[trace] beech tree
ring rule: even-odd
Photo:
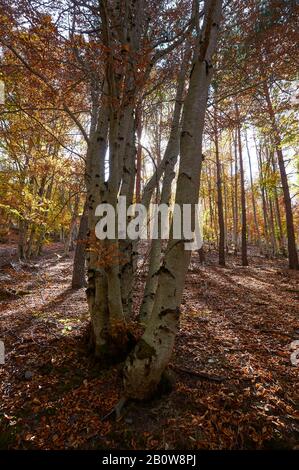
[[[171,230],[168,242],[158,239],[147,244],[148,266],[139,312],[133,308],[135,281],[142,243],[127,233],[99,239],[96,235],[96,224],[105,224],[106,212],[99,214],[97,208],[105,204],[116,211],[121,197],[126,197],[125,216],[126,227],[132,221],[127,209],[136,202],[148,209],[153,201],[163,204],[167,209],[174,203],[181,209],[186,203],[195,207],[201,195],[203,205],[204,237],[210,247],[218,245],[219,265],[229,264],[232,249],[242,257],[242,265],[247,267],[249,250],[257,245],[261,255],[276,256],[283,252],[284,239],[287,235],[290,268],[295,269],[298,265],[291,181],[287,174],[285,142],[287,137],[285,130],[290,111],[296,113],[280,88],[286,74],[279,55],[266,47],[264,36],[270,37],[273,24],[285,31],[294,27],[292,8],[283,9],[282,20],[275,9],[271,14],[271,2],[251,3],[247,6],[241,1],[224,2],[217,0],[171,2],[154,0],[116,1],[65,1],[63,7],[50,2],[42,8],[30,0],[24,0],[19,11],[13,4],[0,19],[0,40],[5,53],[0,68],[8,82],[9,106],[1,117],[1,131],[8,178],[0,178],[0,188],[7,198],[0,208],[21,224],[20,251],[38,251],[46,234],[53,229],[55,236],[63,230],[66,255],[77,232],[72,283],[73,288],[85,287],[90,319],[88,341],[90,353],[104,363],[124,361],[124,397],[141,400],[153,395],[169,362],[179,326],[180,305],[191,252],[184,244],[192,242],[183,235],[177,240]],[[24,199],[14,206],[9,183],[17,176]],[[284,41],[282,55],[286,60],[293,51],[292,41]],[[23,86],[16,86],[20,72],[26,77],[27,96]],[[253,42],[254,55],[249,47],[255,22],[258,30]],[[16,142],[21,128],[24,141]],[[208,93],[214,76],[213,94]],[[225,26],[219,35],[222,16]],[[295,77],[291,63],[290,76]],[[117,228],[119,213],[114,221]],[[54,7],[55,15],[48,14]]]
[[[170,359],[178,326],[179,310],[185,277],[190,258],[190,251],[185,250],[184,239],[178,240],[170,239],[160,272],[154,307],[143,336],[127,359],[124,370],[125,395],[132,398],[145,399],[153,394]],[[201,150],[202,146],[202,137],[209,87],[212,76],[212,57],[215,50],[221,17],[221,1],[205,1],[204,18],[202,28],[198,35],[195,47],[192,68],[189,81],[189,86],[183,109],[183,120],[180,141],[180,164],[176,194],[176,202],[180,207],[185,203],[195,204],[198,199],[200,169],[202,160]]]

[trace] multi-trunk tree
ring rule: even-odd
[[[77,289],[85,284],[85,256],[87,267],[87,296],[90,318],[89,346],[92,353],[102,361],[124,361],[124,392],[126,397],[145,399],[153,394],[170,359],[179,323],[180,303],[191,252],[185,249],[186,238],[174,239],[171,229],[168,243],[154,239],[149,247],[148,271],[139,312],[133,311],[134,278],[136,274],[139,240],[133,240],[127,233],[100,240],[96,237],[95,227],[105,219],[105,212],[98,215],[97,208],[102,203],[116,209],[121,197],[126,196],[126,209],[134,202],[141,203],[148,209],[152,200],[170,207],[174,203],[181,208],[186,204],[197,205],[200,193],[202,198],[204,233],[211,243],[216,242],[219,249],[219,264],[224,265],[232,247],[238,254],[241,247],[242,265],[247,266],[247,244],[257,243],[260,251],[265,243],[276,255],[287,234],[290,267],[296,267],[296,250],[290,184],[286,171],[283,149],[285,135],[279,125],[288,111],[279,106],[278,92],[267,62],[272,63],[272,51],[266,51],[261,33],[256,46],[262,45],[261,62],[267,72],[260,71],[250,51],[251,27],[255,20],[268,22],[254,4],[247,7],[240,1],[226,2],[223,9],[221,0],[169,2],[151,0],[83,2],[65,1],[54,23],[46,8],[40,15],[31,14],[37,6],[29,0],[18,10],[12,7],[0,23],[0,40],[5,52],[4,72],[8,78],[12,68],[22,71],[31,85],[28,100],[21,97],[13,104],[19,125],[24,114],[34,131],[33,138],[22,143],[22,148],[6,143],[6,157],[12,162],[16,154],[29,161],[30,172],[25,175],[26,184],[38,199],[46,196],[60,208],[65,219],[55,218],[55,229],[69,227],[65,238],[67,252],[81,213],[72,284]],[[132,332],[133,321],[139,321],[143,334],[138,340]],[[13,128],[13,118],[3,119],[3,127],[11,120],[12,124],[2,132],[9,138]],[[217,88],[208,101],[210,83],[214,72]],[[283,189],[272,186],[279,172]],[[222,14],[225,27],[217,44]],[[43,158],[47,164],[47,170],[39,172]],[[259,115],[257,107],[262,106],[265,113]],[[210,118],[205,129],[206,109]],[[126,224],[131,223],[131,215],[126,215]],[[43,214],[48,217],[52,211],[48,208]],[[289,12],[283,10],[284,17],[289,18]],[[54,162],[57,167],[51,180]],[[213,56],[218,47],[217,62]],[[34,169],[38,169],[38,177],[34,177]]]

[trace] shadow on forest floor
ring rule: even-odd
[[[201,266],[196,254],[192,257],[183,298],[180,330],[171,364],[176,376],[176,387],[170,394],[146,404],[129,404],[121,421],[100,420],[117,402],[121,395],[121,365],[105,370],[87,355],[84,340],[88,319],[87,308],[84,290],[72,291],[70,285],[72,260],[59,255],[60,246],[56,245],[47,250],[43,257],[37,260],[37,268],[29,272],[15,272],[10,269],[3,270],[9,286],[30,289],[30,294],[14,300],[0,302],[1,314],[1,336],[5,341],[6,361],[0,368],[1,381],[0,448],[39,449],[62,449],[66,448],[95,449],[107,448],[130,449],[220,449],[293,448],[298,445],[298,368],[292,365],[290,359],[290,343],[299,337],[298,274],[286,269],[286,262],[251,257],[249,268],[243,268],[237,264],[239,260],[234,255],[228,256],[228,268],[219,268],[215,253],[207,254],[207,265]],[[134,305],[137,312],[145,276],[140,276],[136,281]]]

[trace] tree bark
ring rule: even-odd
[[[219,154],[218,129],[217,118],[217,110],[215,106],[214,115],[214,130],[215,148],[216,164],[217,186],[217,198],[218,214],[219,236],[219,266],[225,266],[225,234],[224,217],[223,204],[222,189],[221,166]]]
[[[170,359],[176,334],[178,329],[179,311],[185,278],[190,258],[190,251],[185,250],[185,241],[183,237],[178,241],[170,238],[162,267],[160,268],[158,286],[153,311],[143,335],[141,339],[126,361],[124,369],[124,376],[125,396],[137,399],[145,399],[152,396]],[[181,208],[185,203],[193,205],[198,202],[199,178],[202,159],[202,136],[208,95],[208,91],[212,76],[211,58],[215,49],[221,15],[221,0],[205,1],[205,12],[201,35],[199,39],[198,49],[195,54],[189,81],[189,89],[184,103],[183,122],[180,143],[180,164],[176,195],[176,202]]]
[[[161,197],[160,203],[169,205],[171,194],[171,187],[175,174],[174,170],[177,160],[179,152],[179,137],[181,112],[183,101],[184,85],[187,65],[187,61],[184,57],[180,74],[178,80],[172,124],[168,142],[163,159],[165,168],[163,182]],[[161,257],[162,240],[160,238],[152,240],[150,253],[149,268],[142,302],[139,315],[142,322],[148,321],[153,308],[156,291],[158,283],[158,271],[160,267]]]
[[[77,220],[78,215],[79,199],[79,194],[76,194],[75,198],[73,211],[72,214],[71,221],[68,234],[66,240],[65,239],[64,254],[66,255],[68,254],[71,248],[74,237],[74,232]]]
[[[85,177],[87,192],[87,201],[86,199],[88,223],[86,253],[88,273],[88,279],[86,292],[91,322],[90,348],[96,357],[100,357],[107,349],[108,308],[107,303],[107,281],[101,257],[101,244],[96,240],[95,233],[96,220],[95,213],[96,208],[102,201],[105,184],[104,180],[103,163],[106,154],[107,146],[108,120],[108,110],[106,104],[103,104],[98,114],[98,119],[95,130],[91,133],[86,158],[86,173]]]
[[[237,121],[238,141],[239,158],[240,168],[241,197],[241,205],[242,225],[241,250],[242,262],[242,266],[248,266],[247,251],[247,232],[246,209],[246,201],[245,184],[244,175],[243,160],[242,149],[241,130],[241,126],[239,112],[238,104],[236,103],[235,105]]]
[[[234,251],[236,255],[238,253],[239,243],[239,215],[238,192],[238,150],[237,152],[238,143],[237,128],[234,137],[234,246]]]
[[[249,164],[250,179],[251,195],[252,205],[254,220],[255,230],[257,238],[258,247],[260,248],[261,241],[260,236],[259,223],[258,225],[257,215],[256,202],[255,198],[253,180],[252,167],[251,158],[248,141],[247,137],[247,133],[245,131],[245,139],[246,145]]]
[[[280,250],[282,255],[286,256],[285,241],[284,232],[283,232],[281,216],[279,202],[278,191],[276,185],[274,188],[275,210],[276,217],[279,234],[278,238]],[[272,168],[275,175],[277,171],[277,170],[274,152],[272,151],[271,150],[270,154],[272,162]]]
[[[256,148],[258,164],[259,174],[259,183],[261,192],[262,202],[263,217],[264,225],[264,237],[266,248],[266,254],[268,254],[269,234],[269,228],[268,217],[266,201],[265,192],[264,174],[261,147],[261,145],[259,148],[256,142]]]
[[[132,297],[134,274],[136,262],[136,241],[132,240],[127,237],[125,240],[119,240],[120,258],[121,295],[124,315],[127,320],[131,319],[132,313]],[[135,165],[136,150],[135,141],[135,128],[137,125],[137,118],[132,115],[131,126],[126,146],[126,151],[124,161],[124,168],[121,192],[121,196],[126,196],[126,209],[133,203],[135,179],[136,170]],[[130,216],[127,216],[126,221],[128,225],[130,219]]]
[[[72,289],[79,289],[86,286],[86,275],[85,270],[87,234],[88,228],[88,221],[87,206],[85,202],[83,213],[81,216],[78,235],[76,243],[74,259],[73,265],[72,284]]]
[[[119,3],[109,2],[100,2],[100,12],[102,23],[103,42],[107,49],[105,73],[105,82],[107,82],[107,93],[103,101],[104,113],[99,112],[99,116],[106,115],[109,128],[109,176],[108,181],[103,181],[98,173],[99,180],[94,177],[95,171],[91,169],[92,180],[88,190],[89,218],[89,227],[91,243],[91,249],[88,256],[89,260],[88,276],[89,280],[87,292],[92,321],[92,345],[95,355],[120,360],[127,349],[129,339],[128,334],[128,325],[126,321],[123,302],[124,298],[121,279],[121,248],[117,233],[113,239],[97,240],[95,236],[95,208],[101,202],[109,203],[116,211],[119,196],[123,184],[127,185],[125,174],[128,170],[127,143],[132,144],[132,129],[134,118],[133,112],[136,102],[138,89],[136,83],[136,59],[140,45],[142,17],[144,11],[142,7],[144,1],[140,0],[135,2],[124,2],[124,15],[119,15]],[[96,162],[99,154],[94,155],[91,147],[90,162]],[[128,47],[121,47],[122,56],[118,56],[117,49],[119,45]],[[130,277],[127,270],[123,273],[127,281]],[[106,152],[106,147],[104,152],[100,148],[101,160]],[[118,227],[118,219],[116,214],[115,226]],[[111,25],[112,21],[115,27],[111,33]],[[129,152],[131,157],[135,157],[135,153]],[[103,126],[98,126],[101,134]]]
[[[287,231],[288,245],[289,267],[291,269],[299,269],[298,260],[298,256],[296,244],[295,233],[292,209],[291,199],[287,175],[285,167],[282,149],[282,144],[280,135],[271,99],[267,82],[263,80],[263,88],[273,134],[273,138],[278,159],[278,163],[279,167],[284,198]]]
[[[139,107],[137,107],[136,112],[136,120],[137,142],[137,157],[136,162],[137,160],[136,171],[136,202],[139,203],[141,198],[141,173],[142,151],[141,139],[142,135],[142,120],[141,111]]]

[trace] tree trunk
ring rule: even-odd
[[[264,237],[266,248],[266,254],[268,254],[269,234],[269,228],[267,208],[266,202],[265,191],[264,175],[262,157],[261,147],[258,148],[257,143],[256,144],[256,150],[258,163],[259,175],[259,183],[261,192],[262,202],[263,217],[264,225]]]
[[[267,105],[268,112],[272,128],[273,138],[278,159],[278,163],[280,172],[282,186],[283,190],[286,219],[288,245],[289,267],[291,269],[299,269],[298,260],[298,256],[296,244],[294,225],[291,200],[288,181],[288,180],[283,157],[281,138],[276,120],[274,111],[267,83],[264,80],[263,85],[264,93]]]
[[[137,142],[137,152],[136,179],[136,202],[138,203],[140,202],[141,192],[141,174],[142,152],[142,147],[141,143],[142,131],[142,119],[141,112],[139,108],[137,108],[136,113],[136,120]]]
[[[222,164],[221,169],[223,177],[223,188],[224,208],[224,230],[225,248],[225,252],[228,253],[228,203],[227,184],[225,170],[225,166],[226,165]]]
[[[20,260],[26,260],[27,242],[27,231],[28,229],[26,221],[22,219],[20,219],[19,224],[19,230],[18,249],[18,256]]]
[[[124,315],[127,320],[131,319],[132,313],[132,296],[134,275],[136,260],[136,241],[126,237],[126,239],[119,240],[120,258],[121,295]],[[126,196],[126,210],[133,202],[134,193],[135,175],[136,171],[135,166],[136,149],[135,142],[135,127],[138,125],[132,114],[130,133],[128,137],[124,161],[124,171],[121,192],[121,196]],[[126,223],[128,224],[131,216],[127,216]]]
[[[91,132],[89,145],[88,145],[86,161],[86,176],[87,200],[86,199],[88,224],[86,253],[88,273],[88,282],[86,292],[91,322],[90,348],[97,358],[106,353],[107,347],[108,309],[107,302],[107,281],[101,257],[102,253],[102,247],[98,240],[96,240],[95,233],[96,220],[95,213],[96,208],[101,202],[103,197],[104,175],[102,170],[107,148],[108,116],[108,111],[107,106],[103,105],[99,113],[97,125],[95,130]]]
[[[238,137],[238,148],[239,152],[240,172],[241,194],[241,203],[242,225],[241,251],[242,261],[242,266],[248,266],[247,251],[247,232],[246,209],[246,199],[245,186],[244,175],[243,160],[242,151],[241,130],[241,126],[238,106],[237,102],[235,106],[236,108],[237,125]]]
[[[238,253],[239,243],[239,215],[238,192],[238,154],[237,150],[238,144],[237,139],[238,141],[237,134],[237,128],[234,137],[234,164],[235,162],[234,169],[234,246],[234,251],[236,255]]]
[[[216,165],[217,185],[218,213],[219,235],[219,266],[225,266],[225,232],[224,219],[223,204],[222,189],[221,166],[219,155],[218,131],[217,118],[217,111],[215,107],[214,114],[214,131],[215,145]]]
[[[279,243],[280,251],[282,255],[286,256],[285,241],[284,232],[283,232],[281,216],[280,210],[278,193],[277,186],[275,186],[274,189],[275,211],[275,213],[278,229],[279,234],[278,239]],[[272,161],[272,168],[275,175],[277,172],[276,164],[275,160],[274,151],[270,152],[270,153]]]
[[[101,18],[103,41],[107,49],[105,73],[105,80],[107,84],[107,92],[104,97],[102,105],[106,105],[109,121],[109,181],[97,181],[94,177],[88,189],[89,219],[89,226],[91,241],[88,272],[89,282],[87,291],[92,321],[92,333],[91,337],[94,351],[96,356],[107,356],[111,359],[121,360],[127,349],[129,340],[128,333],[128,326],[125,318],[121,272],[121,247],[117,234],[113,237],[101,241],[95,238],[95,219],[94,210],[100,202],[108,203],[116,212],[119,194],[125,179],[124,174],[128,169],[127,163],[127,143],[132,141],[132,131],[134,116],[133,112],[136,104],[138,88],[136,82],[136,60],[140,46],[142,17],[144,10],[142,6],[143,2],[139,0],[134,2],[124,2],[124,15],[120,15],[118,3],[111,2],[108,9],[105,2],[100,2],[99,6]],[[115,54],[113,49],[116,43],[124,45],[124,40],[129,47],[122,49],[122,59]],[[117,34],[113,41],[113,48],[111,41],[111,21],[117,21]],[[90,153],[90,162],[97,162],[98,154]],[[117,212],[114,225],[118,226]],[[96,175],[93,168],[90,175]],[[136,154],[130,151],[130,156]]]
[[[255,229],[256,234],[257,238],[258,247],[260,248],[261,241],[260,238],[260,233],[259,226],[257,218],[257,213],[255,196],[254,191],[253,178],[252,169],[251,158],[248,141],[247,137],[247,133],[245,131],[245,139],[246,145],[249,164],[250,179],[251,195],[253,212]]]
[[[170,238],[162,267],[160,268],[158,286],[153,311],[146,328],[143,336],[127,359],[124,369],[124,376],[125,396],[137,399],[145,399],[152,396],[170,359],[176,334],[178,329],[179,311],[185,278],[190,258],[190,251],[185,250],[183,236],[179,241]],[[184,103],[183,122],[180,144],[180,164],[176,195],[176,203],[181,207],[185,204],[195,205],[198,201],[199,179],[202,157],[202,137],[209,87],[212,75],[211,57],[215,49],[221,15],[221,0],[212,0],[205,2],[205,14],[199,46],[194,55],[194,60],[189,82],[189,89]]]
[[[79,194],[76,194],[75,199],[71,220],[69,231],[67,237],[65,241],[64,252],[66,256],[70,251],[74,236],[74,232],[77,220],[78,215],[79,199]]]
[[[268,199],[270,218],[270,222],[271,236],[272,250],[273,256],[276,256],[277,254],[277,246],[275,228],[275,224],[273,206],[273,202],[271,196],[272,195],[268,195]]]
[[[179,141],[180,121],[186,71],[186,59],[184,58],[178,82],[172,124],[168,142],[163,159],[165,168],[163,182],[161,197],[160,203],[169,205],[171,194],[171,187],[175,174],[174,170],[179,152]],[[158,283],[158,271],[160,267],[162,242],[161,238],[151,240],[152,241],[150,253],[149,268],[142,302],[140,310],[140,319],[143,323],[148,320],[151,314],[153,308],[156,291]]]
[[[79,230],[76,245],[73,265],[72,284],[72,289],[78,289],[86,286],[86,277],[85,268],[87,235],[88,227],[88,222],[87,205],[85,202],[83,213],[80,220]]]
[[[210,251],[211,241],[212,239],[213,241],[213,212],[212,193],[211,174],[211,168],[209,165],[208,170],[208,188],[209,208],[209,222],[210,226],[209,235],[209,249]]]
[[[233,161],[232,140],[232,133],[230,133],[230,141],[229,145],[230,153],[230,184],[231,190],[230,194],[231,206],[232,219],[231,220],[231,225],[230,240],[232,244],[234,240],[234,235],[236,230],[235,225],[235,220],[236,220],[235,215],[235,211],[234,190],[234,184],[233,165]]]

